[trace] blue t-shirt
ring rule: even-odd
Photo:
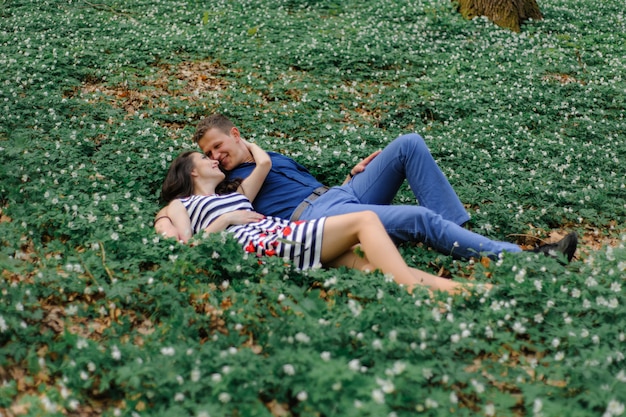
[[[253,203],[255,211],[265,215],[289,219],[296,207],[316,189],[323,185],[311,175],[307,169],[290,158],[275,152],[268,152],[272,162],[272,167],[265,180],[263,185]],[[244,179],[250,175],[256,164],[252,163],[244,163],[227,173],[227,177],[231,179],[240,178]]]

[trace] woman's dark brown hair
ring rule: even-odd
[[[189,151],[181,154],[176,158],[174,160],[170,166],[162,185],[160,197],[163,203],[168,203],[175,199],[189,196],[193,194],[193,182],[191,177],[191,173],[194,167],[193,160],[190,156],[196,152]]]
[[[193,195],[193,181],[191,175],[194,165],[191,155],[197,152],[193,151],[187,151],[176,157],[170,166],[162,185],[160,198],[165,205],[174,199],[186,197]],[[216,193],[221,194],[227,194],[237,191],[243,179],[238,178],[233,180],[223,180],[216,188]]]

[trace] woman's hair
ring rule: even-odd
[[[170,166],[162,185],[160,198],[165,205],[174,199],[192,196],[194,187],[191,173],[194,168],[194,163],[191,155],[197,152],[193,151],[187,151],[176,157]],[[242,182],[241,178],[230,180],[223,180],[216,188],[216,194],[228,194],[236,191]]]
[[[186,197],[193,194],[193,182],[191,177],[191,173],[194,167],[193,159],[190,156],[196,152],[188,151],[179,155],[171,164],[161,187],[161,195],[160,197],[163,203],[168,203],[177,198]]]
[[[216,189],[216,193],[221,195],[224,194],[229,194],[237,191],[243,180],[242,178],[236,178],[234,179],[225,179],[217,185]]]

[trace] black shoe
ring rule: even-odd
[[[567,258],[567,261],[570,262],[574,256],[577,246],[578,240],[576,232],[572,232],[556,243],[546,244],[538,247],[531,251],[538,253],[542,253],[548,256],[556,258],[560,252],[562,254]]]

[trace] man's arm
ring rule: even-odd
[[[364,171],[368,164],[379,154],[380,154],[381,150],[377,150],[361,161],[353,167],[344,181],[342,185],[346,184],[356,175]]]

